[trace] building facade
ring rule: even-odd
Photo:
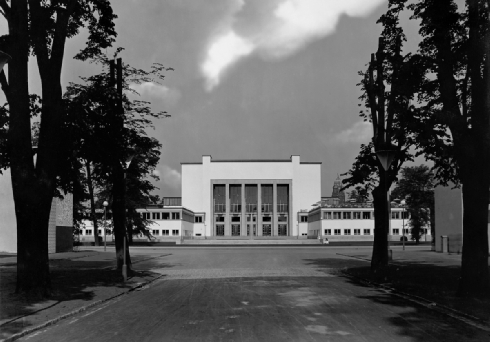
[[[302,220],[307,222],[307,233],[308,237],[325,237],[332,241],[374,241],[374,209],[372,204],[345,203],[342,205],[326,205],[312,209],[307,213],[300,213],[299,216],[307,218]],[[410,219],[409,213],[397,205],[393,205],[391,209],[390,218],[389,241],[401,241],[405,235],[406,241],[411,239],[411,231],[408,224]],[[431,241],[430,228],[425,226],[420,241]]]
[[[283,160],[214,160],[209,156],[203,156],[202,161],[195,163],[182,163],[182,205],[197,212],[203,213],[204,227],[203,236],[210,237],[296,236],[298,236],[298,218],[296,214],[302,209],[308,208],[321,199],[321,162],[301,162],[299,156],[293,156],[289,159]]]
[[[325,237],[332,241],[372,241],[374,237],[374,209],[371,203],[346,203],[344,194],[340,192],[341,186],[340,177],[334,183],[333,194],[338,201],[333,205],[321,198],[321,162],[301,162],[299,155],[283,160],[214,160],[209,156],[203,156],[200,162],[182,163],[182,197],[166,197],[159,205],[150,205],[137,210],[144,218],[151,221],[149,228],[153,240],[163,242],[173,241],[179,243],[187,239],[313,239]],[[390,239],[400,241],[404,233],[409,240],[408,214],[400,207],[394,206],[391,213]],[[82,240],[89,239],[94,229],[87,225],[82,231]],[[430,235],[430,231],[426,228],[422,241]]]

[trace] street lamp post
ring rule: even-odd
[[[403,246],[403,250],[405,250],[405,230],[404,225],[405,207],[406,202],[407,201],[403,200],[399,203],[401,204],[403,209],[402,216],[402,233],[403,235],[402,240]]]
[[[107,221],[107,210],[108,202],[106,201],[103,202],[104,210],[104,252],[106,252],[106,239]]]

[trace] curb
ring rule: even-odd
[[[14,341],[20,338],[30,334],[38,330],[48,327],[57,323],[60,321],[85,311],[93,307],[97,306],[101,304],[130,293],[136,290],[148,285],[164,276],[163,274],[162,274],[147,282],[140,283],[126,291],[114,296],[104,299],[102,299],[60,316],[55,318],[36,326],[32,327],[20,332],[0,341],[1,342],[9,342]]]
[[[490,325],[479,318],[434,302],[426,299],[422,297],[406,293],[385,285],[369,281],[365,279],[361,278],[341,272],[340,275],[350,279],[361,284],[380,289],[387,293],[404,299],[440,313],[485,331],[490,333]]]

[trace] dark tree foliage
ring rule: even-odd
[[[423,71],[423,79],[417,92],[417,100],[415,111],[420,115],[419,119],[425,126],[416,137],[416,144],[429,160],[434,162],[435,176],[438,182],[445,183],[451,180],[463,186],[463,234],[464,246],[462,258],[461,276],[458,291],[460,295],[490,294],[490,276],[488,266],[488,203],[490,184],[490,0],[467,0],[464,6],[459,7],[453,0],[431,0],[411,2],[404,0],[389,0],[389,13],[396,18],[403,11],[409,11],[411,19],[420,21],[420,34],[422,38],[417,53],[413,56],[418,58]],[[382,17],[381,21],[385,27],[393,26],[392,22]]]
[[[364,188],[360,186],[358,186],[353,190],[352,190],[348,193],[349,199],[351,202],[352,200],[356,203],[366,203],[369,198],[369,192]]]
[[[42,296],[49,295],[51,288],[48,254],[48,232],[50,208],[57,184],[57,178],[67,156],[64,147],[67,137],[64,127],[65,111],[62,99],[61,76],[66,40],[76,35],[84,28],[88,30],[87,44],[75,57],[82,60],[98,55],[101,50],[111,46],[116,35],[113,22],[116,17],[113,12],[109,0],[0,0],[0,12],[7,22],[9,33],[0,39],[0,50],[9,54],[12,58],[8,65],[8,79],[3,71],[0,74],[0,82],[9,106],[10,114],[8,122],[7,143],[8,163],[10,167],[17,222],[17,292],[38,294]],[[42,89],[41,125],[39,134],[36,165],[34,165],[31,135],[28,65],[29,55],[36,58]]]
[[[403,32],[399,29],[397,20],[393,20],[394,27],[384,28],[381,36],[377,53],[372,55],[368,70],[359,74],[364,78],[359,84],[364,92],[360,99],[369,111],[361,110],[360,114],[363,119],[372,123],[374,134],[372,141],[368,144],[361,145],[361,151],[352,167],[347,173],[348,177],[343,180],[345,189],[353,186],[372,193],[375,217],[375,233],[371,266],[372,272],[381,274],[388,262],[388,244],[389,214],[386,209],[388,205],[388,190],[396,179],[398,172],[406,160],[414,160],[410,149],[415,145],[415,132],[420,129],[420,124],[415,120],[416,114],[410,102],[414,98],[416,90],[421,79],[419,60],[410,54],[402,55],[401,50],[404,37]],[[389,169],[385,171],[375,153],[380,150],[393,150],[394,158]]]
[[[432,233],[434,233],[434,183],[433,176],[428,166],[422,164],[421,166],[405,167],[400,172],[402,177],[398,182],[392,193],[392,198],[401,200],[405,198],[406,204],[406,208],[410,215],[409,223],[411,230],[412,238],[418,243],[422,234],[422,228],[430,223]]]
[[[122,266],[124,252],[122,243],[118,243],[118,231],[125,233],[131,239],[134,234],[142,233],[150,237],[147,227],[150,221],[142,219],[135,209],[158,200],[158,197],[151,194],[156,188],[148,178],[159,179],[153,172],[159,160],[161,144],[155,139],[148,136],[145,130],[153,127],[152,120],[170,116],[165,112],[152,112],[149,102],[129,98],[128,94],[138,95],[130,86],[147,82],[159,84],[164,78],[163,72],[168,69],[159,64],[154,64],[150,71],[134,68],[126,64],[123,69],[123,112],[114,110],[115,91],[111,84],[110,75],[106,72],[83,79],[83,84],[70,84],[64,96],[67,103],[68,113],[67,123],[72,138],[66,148],[77,152],[77,157],[91,167],[86,167],[83,176],[87,185],[93,184],[94,190],[89,194],[92,221],[97,222],[94,208],[103,208],[102,203],[106,199],[112,209],[118,266]],[[124,183],[125,195],[126,221],[118,221],[117,213],[115,209],[116,173],[130,155],[134,156],[126,172]],[[95,60],[108,70],[109,61],[104,56]],[[130,266],[129,249],[126,249],[127,261]],[[66,176],[62,178],[70,182],[73,177]]]

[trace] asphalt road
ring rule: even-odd
[[[141,290],[118,298],[21,339],[25,341],[261,341],[486,341],[490,340],[489,333],[472,327],[464,323],[380,290],[360,285],[336,274],[337,269],[349,265],[365,265],[364,261],[347,258],[337,255],[353,249],[294,247],[232,247],[228,248],[186,248],[132,249],[133,254],[143,253],[155,257],[134,266],[138,269],[150,269],[163,275],[160,280]]]

